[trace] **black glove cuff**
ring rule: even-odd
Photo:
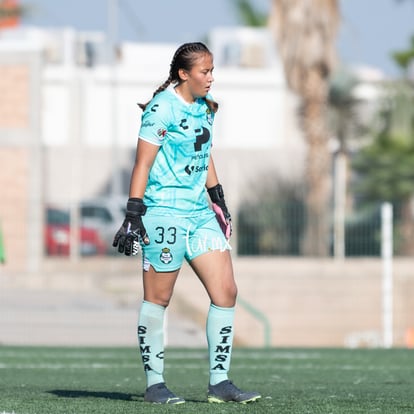
[[[143,202],[144,201],[140,198],[129,198],[127,204],[127,208],[126,213],[132,215],[137,215],[141,216],[145,215],[147,208]]]
[[[207,190],[209,195],[212,202],[215,203],[219,202],[224,199],[224,194],[222,186],[219,184],[217,184],[217,185]]]

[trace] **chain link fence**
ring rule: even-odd
[[[260,201],[242,206],[238,213],[238,253],[242,256],[252,255],[257,256],[265,255],[276,256],[303,256],[302,245],[306,228],[306,206],[299,200],[290,200],[271,203],[264,203]],[[345,257],[356,257],[365,256],[378,257],[381,253],[381,201],[358,206],[346,215],[344,226]],[[414,238],[412,214],[405,214],[407,207],[401,203],[394,203],[394,217],[393,222],[394,254],[400,256],[410,256],[413,252]],[[332,225],[330,230],[329,245],[330,255],[334,256],[334,230]]]

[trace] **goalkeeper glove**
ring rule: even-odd
[[[150,241],[142,221],[142,216],[145,215],[147,209],[143,202],[143,200],[139,198],[128,198],[127,207],[125,219],[122,225],[116,234],[113,241],[113,247],[118,247],[118,251],[128,256],[135,255],[139,252],[140,242],[141,240],[144,244],[148,245]]]
[[[228,210],[224,199],[224,195],[222,187],[219,183],[217,185],[207,190],[209,195],[212,202],[212,208],[216,215],[217,220],[227,240],[229,239],[232,233],[232,227],[231,216]]]

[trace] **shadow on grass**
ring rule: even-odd
[[[71,390],[52,390],[46,392],[52,394],[58,397],[65,398],[98,398],[114,400],[129,401],[143,401],[144,397],[144,394],[132,394],[115,392],[95,391]],[[186,402],[203,403],[207,403],[207,401],[202,399],[186,399]]]
[[[71,398],[101,398],[106,399],[128,401],[132,401],[138,399],[143,399],[144,395],[142,394],[132,394],[115,392],[95,391],[71,390],[53,390],[49,391],[46,391],[50,394],[52,394],[58,397]]]

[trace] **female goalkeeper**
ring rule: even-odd
[[[177,396],[167,388],[163,377],[164,365],[164,351],[163,334],[164,312],[170,301],[177,278],[184,259],[188,262],[205,288],[211,302],[208,313],[206,331],[209,351],[210,373],[207,398],[209,402],[224,402],[231,401],[246,403],[261,398],[258,393],[241,391],[228,378],[232,349],[234,312],[237,290],[233,273],[229,242],[231,231],[231,218],[226,206],[223,193],[210,152],[212,144],[212,126],[218,106],[212,99],[209,93],[213,80],[213,55],[203,43],[185,43],[178,48],[172,59],[168,78],[154,93],[151,101],[140,106],[143,112],[125,220],[115,236],[113,246],[126,255],[137,254],[142,245],[144,299],[141,307],[138,324],[138,337],[147,383],[144,400],[155,403],[174,404],[185,403],[184,399]],[[208,206],[207,192],[211,200],[212,209]]]

